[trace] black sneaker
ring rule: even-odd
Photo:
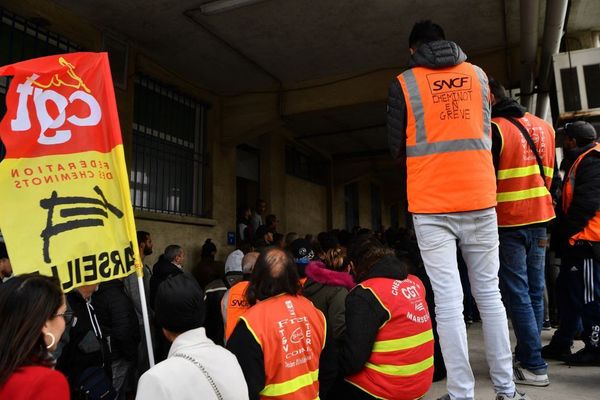
[[[573,354],[565,360],[567,364],[573,366],[600,366],[600,353],[596,352],[584,347],[584,348]]]
[[[570,347],[565,347],[554,344],[552,341],[547,345],[542,347],[542,351],[541,352],[542,358],[547,359],[563,361],[567,361],[568,358],[572,356]]]

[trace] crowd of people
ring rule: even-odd
[[[546,359],[559,359],[573,365],[600,365],[600,146],[593,126],[580,120],[560,128],[565,158],[559,168],[555,161],[555,133],[551,125],[532,115],[508,95],[503,86],[468,61],[457,43],[446,40],[442,28],[428,20],[415,24],[409,38],[410,68],[398,76],[390,86],[387,115],[391,150],[404,172],[413,227],[376,232],[367,229],[333,230],[313,236],[279,232],[279,219],[268,211],[267,201],[258,199],[255,208],[246,207],[238,212],[236,249],[227,256],[222,272],[205,283],[185,270],[186,250],[175,244],[167,246],[152,269],[144,264],[144,302],[135,276],[77,288],[63,296],[58,281],[34,274],[12,277],[0,285],[0,399],[192,399],[197,397],[223,399],[420,399],[435,381],[446,378],[447,394],[440,399],[473,399],[475,380],[469,361],[466,326],[477,314],[481,320],[490,375],[497,400],[529,398],[514,385],[548,386],[550,382]],[[556,293],[559,325],[549,345],[542,347],[541,335],[548,307],[544,305],[546,254],[549,250],[562,261],[558,280],[548,282],[548,293]],[[137,239],[142,260],[154,252],[151,233],[139,231]],[[204,262],[214,262],[217,247],[208,238],[201,249]],[[0,258],[2,279],[11,276],[9,255]],[[145,335],[142,313],[145,303],[152,326],[150,338]],[[576,337],[584,340],[585,347],[573,355],[570,349]],[[509,339],[508,316],[517,336],[514,352]],[[149,339],[156,365],[152,366],[146,349]]]

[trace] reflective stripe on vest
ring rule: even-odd
[[[404,338],[390,340],[376,341],[374,344],[372,351],[375,352],[388,352],[402,350],[419,346],[428,342],[434,339],[432,329],[418,334]]]
[[[484,112],[482,131],[482,137],[477,139],[462,139],[434,142],[429,143],[426,135],[424,115],[425,113],[420,91],[413,70],[409,69],[402,74],[409,94],[409,99],[416,125],[416,145],[407,145],[406,151],[407,157],[414,157],[449,152],[476,150],[491,150],[491,139],[483,133],[489,132],[490,122],[490,110],[489,105],[485,104],[481,105]],[[482,100],[487,103],[489,96],[489,89],[485,75],[479,68],[474,68],[480,81]]]
[[[568,216],[568,211],[572,201],[574,193],[576,180],[576,172],[580,163],[587,155],[593,151],[600,153],[600,144],[596,144],[595,146],[589,149],[578,157],[571,167],[567,176],[563,190],[563,212]],[[597,210],[595,215],[590,219],[584,229],[576,234],[569,238],[569,244],[574,245],[576,241],[581,240],[587,241],[600,242],[600,210]]]
[[[302,388],[306,386],[311,385],[318,381],[319,370],[318,369],[287,381],[275,384],[266,385],[260,394],[266,396],[281,396],[295,392]]]
[[[540,173],[539,167],[537,164],[526,167],[522,167],[506,169],[498,171],[497,179],[502,180],[514,178],[524,177],[532,175],[539,175]],[[554,169],[546,166],[543,166],[545,176],[552,178],[554,173]]]
[[[390,375],[397,376],[409,376],[417,374],[424,371],[433,366],[433,356],[432,356],[420,362],[407,365],[377,365],[367,362],[365,365],[366,367],[377,371],[383,373]]]

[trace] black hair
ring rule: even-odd
[[[246,298],[249,304],[253,305],[262,300],[281,294],[285,293],[296,296],[300,290],[299,276],[296,265],[289,253],[278,248],[272,247],[268,247],[261,251],[254,268],[249,285],[246,291]]]
[[[348,249],[348,259],[354,263],[354,271],[358,282],[361,282],[368,273],[377,262],[386,257],[395,257],[396,255],[394,250],[382,244],[380,240],[375,235],[360,235],[353,241],[352,241]],[[401,280],[405,278],[407,274],[407,270],[406,265],[402,263],[403,268]]]
[[[502,99],[508,98],[508,94],[507,94],[506,90],[502,84],[493,78],[489,76],[489,85],[491,93],[493,94],[496,99],[496,101],[498,101]]]
[[[11,279],[0,287],[0,389],[17,368],[27,365],[36,365],[51,366],[55,363],[47,349],[42,332],[42,328],[47,321],[53,318],[60,318],[55,315],[63,303],[63,294],[58,279],[37,274],[24,274]]]
[[[409,38],[409,47],[415,49],[419,47],[420,45],[434,41],[441,40],[445,40],[445,34],[443,30],[440,25],[434,23],[430,20],[423,20],[415,23],[411,31]]]
[[[265,225],[269,227],[273,225],[273,223],[277,222],[277,218],[276,215],[272,214],[271,214],[267,216],[266,215],[265,224]]]
[[[145,242],[150,235],[150,233],[145,231],[143,231],[139,230],[141,231],[137,231],[137,237],[138,245],[141,243]]]

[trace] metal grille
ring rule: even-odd
[[[57,34],[48,31],[38,25],[19,16],[15,15],[4,9],[0,8],[0,66],[6,65],[25,60],[49,55],[80,51],[81,47],[67,39]],[[0,116],[3,118],[6,111],[5,96],[10,82],[10,77],[0,77]],[[4,159],[5,151],[4,146],[0,141],[0,160]]]
[[[204,176],[204,162],[206,105],[162,85],[146,77],[137,77],[135,83],[133,137],[133,162],[130,176],[132,201],[135,208],[142,210],[192,216],[203,216]]]

